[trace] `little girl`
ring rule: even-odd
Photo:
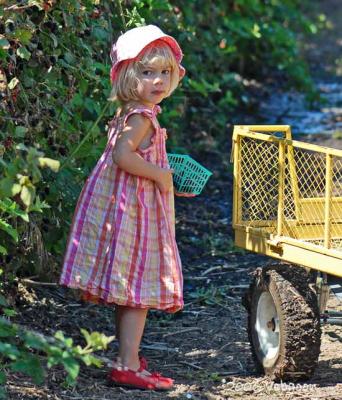
[[[147,361],[139,356],[139,349],[148,310],[152,308],[173,313],[183,308],[181,263],[175,239],[174,200],[172,173],[169,167],[165,147],[166,131],[159,126],[157,115],[161,110],[158,104],[175,90],[185,72],[181,64],[182,52],[175,39],[165,34],[156,26],[150,25],[132,29],[120,36],[111,51],[112,66],[111,71],[112,92],[110,100],[118,100],[121,106],[109,127],[108,143],[102,156],[87,180],[78,200],[68,241],[60,283],[69,287],[81,289],[85,300],[116,305],[116,331],[119,344],[118,358],[109,378],[115,383],[145,389],[170,389],[174,380],[147,371]]]

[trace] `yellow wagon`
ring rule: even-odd
[[[237,246],[278,259],[277,263],[256,270],[250,287],[244,298],[244,304],[248,312],[248,329],[253,355],[258,367],[274,379],[301,379],[310,377],[317,363],[320,349],[320,315],[324,313],[331,283],[340,284],[342,276],[342,151],[293,140],[289,126],[257,126],[235,126],[233,136],[234,180],[233,217],[233,227],[235,231],[235,242]]]

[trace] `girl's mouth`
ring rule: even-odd
[[[158,90],[154,90],[156,91],[152,91],[152,94],[156,95],[160,95],[164,93],[164,91]]]

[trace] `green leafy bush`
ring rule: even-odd
[[[18,203],[24,212],[37,211],[29,220],[27,215],[25,223],[12,216],[13,223],[18,225],[18,235],[12,236],[19,251],[15,251],[11,242],[4,236],[2,246],[11,250],[3,260],[7,270],[22,269],[22,273],[44,273],[39,266],[43,254],[34,246],[27,246],[27,240],[21,240],[25,231],[33,230],[26,225],[31,224],[41,239],[45,254],[62,254],[67,232],[64,220],[70,220],[82,183],[103,150],[106,141],[105,128],[106,120],[113,114],[114,106],[109,109],[101,125],[94,126],[94,120],[100,115],[110,89],[108,78],[108,49],[113,33],[111,16],[115,7],[110,2],[99,9],[93,1],[61,1],[57,2],[29,1],[20,3],[10,1],[0,12],[0,91],[2,100],[0,110],[0,139],[2,143],[2,172],[0,176],[0,190],[2,196]],[[56,176],[55,172],[44,171],[43,175],[38,174],[34,151],[45,153],[47,158],[62,160],[72,152],[91,128],[89,140],[73,155],[82,166],[69,165]],[[7,233],[13,232],[6,225]],[[21,193],[17,192],[21,184]],[[38,214],[45,207],[44,213]],[[8,216],[3,220],[8,223]]]
[[[28,223],[32,225],[34,220],[30,220],[29,214],[39,213],[42,214],[44,209],[51,207],[45,201],[41,201],[39,195],[36,195],[36,185],[40,183],[42,179],[42,174],[41,169],[47,167],[55,173],[59,170],[59,161],[49,158],[44,157],[44,153],[38,150],[34,147],[26,147],[24,144],[20,143],[14,147],[14,151],[9,158],[4,146],[0,146],[0,150],[3,154],[0,160],[2,175],[0,182],[0,253],[3,257],[5,272],[10,272],[13,276],[22,266],[23,255],[18,251],[20,247],[19,243],[24,240],[28,227]],[[6,268],[7,265],[11,265],[10,269]]]
[[[115,337],[107,337],[103,334],[96,332],[90,333],[84,329],[80,329],[87,345],[83,347],[74,344],[72,339],[64,336],[63,332],[59,331],[55,333],[54,337],[48,338],[38,333],[27,330],[12,323],[6,318],[0,317],[0,398],[5,398],[6,394],[4,386],[6,382],[6,372],[19,372],[27,375],[31,377],[35,383],[39,384],[43,383],[46,373],[46,368],[51,369],[53,366],[60,365],[66,370],[66,383],[70,385],[74,384],[78,376],[80,368],[80,363],[90,366],[102,367],[102,363],[100,359],[94,356],[93,352],[105,349]],[[4,298],[0,295],[0,306],[6,306]]]

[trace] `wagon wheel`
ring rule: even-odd
[[[276,380],[296,380],[310,378],[317,364],[320,350],[320,317],[315,290],[309,275],[304,268],[287,265],[278,265],[262,268],[258,268],[254,275],[254,279],[242,301],[248,312],[248,331],[253,357],[259,370]]]

